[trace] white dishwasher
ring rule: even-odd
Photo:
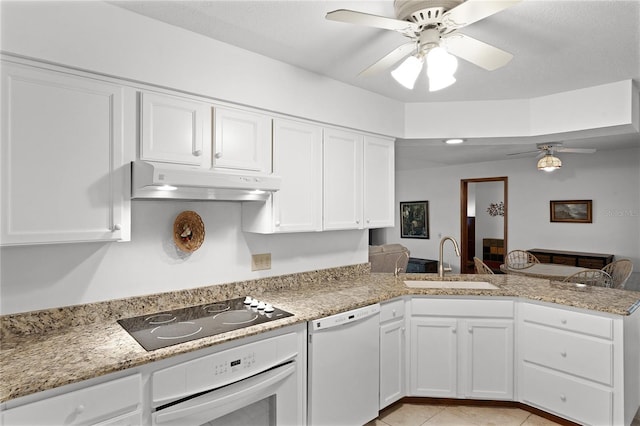
[[[309,322],[308,369],[308,426],[361,426],[378,416],[379,381],[379,320],[380,304],[375,304]]]

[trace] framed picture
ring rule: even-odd
[[[429,220],[428,201],[417,201],[413,202],[400,202],[400,216],[401,238],[416,238],[429,239]]]
[[[563,200],[561,201],[550,201],[550,221],[553,222],[580,223],[592,223],[592,200]]]

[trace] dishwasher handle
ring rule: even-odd
[[[316,320],[310,321],[310,333],[317,332],[334,327],[337,327],[367,318],[379,314],[380,310],[380,304],[375,304],[363,307]]]

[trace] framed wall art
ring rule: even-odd
[[[429,239],[429,220],[428,201],[416,201],[412,202],[400,202],[400,216],[401,238],[416,238]]]
[[[550,201],[550,221],[553,222],[578,223],[592,223],[592,200],[557,200],[555,201]]]

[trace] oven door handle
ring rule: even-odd
[[[181,424],[181,420],[197,414],[206,411],[208,416],[213,415],[215,419],[245,405],[244,401],[248,398],[257,401],[270,395],[270,388],[275,386],[294,373],[296,368],[295,361],[289,363],[222,388],[164,409],[155,413],[155,424],[167,423],[178,420],[177,424]],[[236,408],[231,404],[240,400],[244,400]],[[221,410],[218,414],[215,410]]]

